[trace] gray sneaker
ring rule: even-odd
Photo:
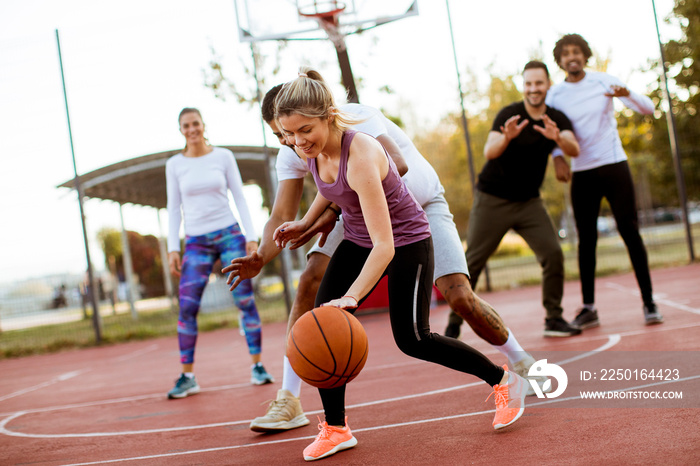
[[[662,315],[658,311],[657,306],[653,303],[644,306],[645,325],[651,325],[663,323],[664,320]]]
[[[274,382],[274,378],[267,372],[262,363],[258,362],[252,367],[251,372],[251,384],[256,385],[261,385],[270,383]]]
[[[582,330],[589,328],[598,327],[600,323],[598,318],[597,309],[591,310],[585,307],[580,310],[577,316],[572,322],[572,325],[577,327]]]
[[[194,377],[190,378],[181,373],[180,378],[176,380],[174,388],[169,391],[167,395],[169,399],[177,399],[187,397],[188,395],[192,395],[196,394],[200,392],[200,388],[195,378]]]
[[[547,393],[552,390],[551,383],[545,386],[545,382],[547,382],[548,378],[544,376],[531,376],[528,374],[530,368],[536,361],[528,352],[524,359],[514,364],[512,368],[514,372],[528,381],[528,388],[526,396],[533,396],[537,394],[529,382],[529,380],[534,380],[540,387],[543,393]]]
[[[257,432],[277,432],[305,426],[310,423],[309,419],[305,416],[298,397],[296,397],[290,392],[281,388],[277,394],[277,399],[271,402],[265,415],[254,419],[250,425],[250,430]]]

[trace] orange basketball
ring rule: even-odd
[[[320,388],[332,388],[344,385],[354,379],[364,367],[368,353],[368,341],[364,329],[358,320],[352,314],[337,307],[321,306],[303,314],[295,323],[290,332],[287,343],[287,356],[294,371],[303,380],[313,386]]]

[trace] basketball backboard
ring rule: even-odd
[[[295,0],[234,0],[240,41],[253,42],[271,40],[327,40],[328,36],[326,32],[313,17],[304,16],[299,13],[300,9],[304,12],[321,12],[325,9],[337,9],[344,7],[337,17],[338,32],[343,36],[356,33],[397,20],[418,14],[418,0],[357,0],[335,1]]]

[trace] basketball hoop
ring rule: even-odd
[[[316,20],[323,30],[325,30],[329,38],[338,50],[343,51],[345,50],[344,34],[339,29],[339,23],[338,19],[339,15],[343,13],[346,8],[345,3],[333,0],[319,1],[314,1],[298,6],[298,15],[302,17]]]
[[[337,17],[344,11],[346,7],[345,3],[332,0],[325,1],[313,1],[309,3],[298,6],[298,14],[303,17],[325,22],[332,22],[337,26]]]

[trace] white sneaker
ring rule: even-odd
[[[551,383],[547,385],[545,390],[544,385],[548,380],[548,378],[544,376],[529,376],[528,374],[530,367],[537,361],[527,352],[525,358],[513,365],[513,371],[524,379],[533,380],[539,385],[543,393],[551,392],[552,388]],[[532,396],[536,395],[535,391],[529,382],[527,382],[528,388],[526,396]]]
[[[277,399],[271,402],[265,415],[254,419],[250,425],[250,429],[256,432],[274,432],[288,430],[308,425],[310,422],[305,415],[301,406],[299,398],[295,397],[292,393],[284,389],[280,389],[277,395]]]

